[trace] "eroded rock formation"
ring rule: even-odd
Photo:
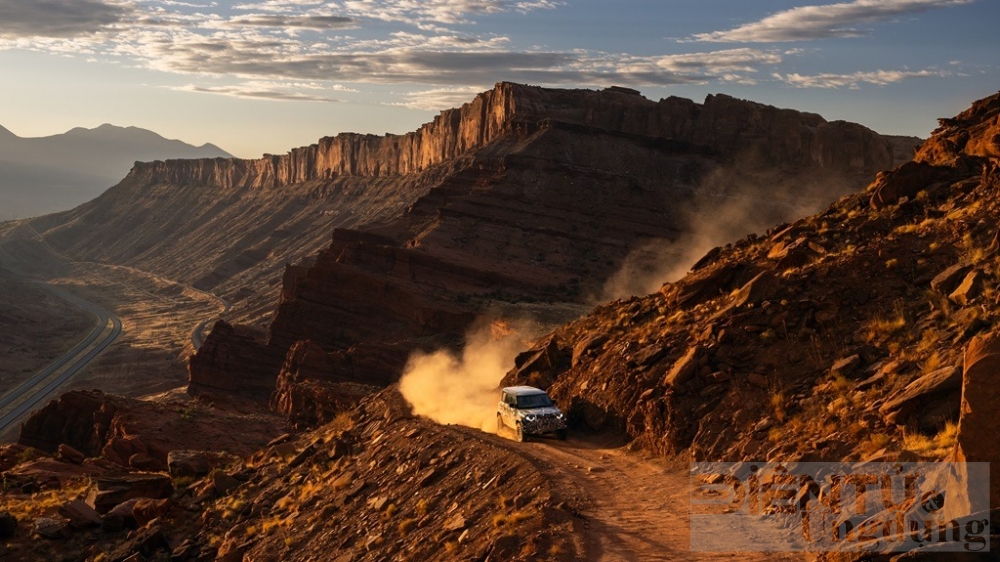
[[[811,206],[860,187],[866,177],[892,164],[892,143],[862,126],[716,95],[701,104],[674,97],[655,102],[623,90],[554,90],[503,83],[461,108],[448,111],[412,135],[379,137],[342,135],[285,155],[256,161],[213,161],[155,163],[136,168],[162,182],[200,182],[220,188],[276,189],[290,183],[333,181],[340,176],[383,180],[436,176],[432,186],[392,220],[348,230],[339,228],[311,268],[287,268],[276,311],[265,341],[252,342],[222,325],[190,363],[190,392],[256,390],[279,386],[270,401],[283,410],[323,411],[302,402],[305,381],[290,350],[304,339],[328,353],[354,357],[363,346],[391,346],[392,352],[363,372],[365,380],[379,385],[398,377],[409,350],[455,344],[482,310],[520,303],[582,303],[601,294],[604,283],[634,249],[654,241],[677,240],[696,227],[686,206],[702,198],[745,198],[763,224],[775,222],[802,205]],[[333,383],[340,375],[308,375]],[[338,355],[334,364],[358,362]]]

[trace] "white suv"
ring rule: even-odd
[[[524,386],[503,388],[497,414],[497,425],[498,433],[502,432],[505,426],[514,429],[516,441],[525,441],[528,435],[538,435],[548,433],[555,433],[556,437],[561,440],[566,438],[567,428],[564,414],[556,407],[545,391],[534,387]]]

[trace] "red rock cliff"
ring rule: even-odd
[[[270,403],[292,417],[329,417],[325,404],[312,403],[348,380],[380,385],[398,378],[409,351],[451,345],[483,310],[515,303],[578,303],[597,293],[633,250],[652,241],[677,240],[690,225],[683,204],[708,193],[716,207],[731,198],[743,201],[768,225],[787,220],[790,209],[824,203],[862,187],[874,173],[894,163],[889,140],[857,124],[824,121],[820,116],[714,95],[701,104],[674,97],[655,102],[625,90],[556,90],[502,83],[461,108],[444,112],[414,134],[382,137],[342,135],[284,156],[255,161],[207,161],[150,164],[179,175],[162,181],[196,181],[223,186],[266,187],[349,174],[374,192],[375,177],[399,187],[398,178],[433,178],[427,191],[394,219],[334,231],[333,241],[310,268],[288,268],[266,340],[251,340],[220,324],[189,363],[189,393],[277,390]],[[189,177],[179,167],[190,165]]]
[[[546,121],[572,123],[624,134],[685,142],[726,154],[749,151],[756,162],[843,167],[873,172],[892,166],[890,142],[862,126],[841,122],[827,122],[818,115],[771,107],[722,95],[709,96],[703,105],[674,96],[657,102],[616,89],[600,91],[548,89],[500,82],[460,108],[445,111],[413,133],[381,136],[346,133],[321,139],[317,144],[295,149],[284,155],[266,155],[259,159],[209,159],[160,161],[136,164],[129,175],[152,183],[199,184],[228,188],[273,188],[345,175],[379,177],[417,173],[485,146],[510,132],[530,132]]]

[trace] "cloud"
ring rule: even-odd
[[[466,86],[455,88],[444,88],[413,92],[404,95],[404,101],[398,104],[412,109],[436,111],[457,107],[468,102],[478,94],[490,88],[486,86]]]
[[[73,37],[92,34],[123,20],[132,11],[126,5],[98,0],[0,0],[0,37]]]
[[[318,30],[341,29],[355,26],[355,21],[348,17],[325,15],[311,15],[297,16],[262,14],[254,14],[231,19],[227,22],[227,26],[238,27],[244,26],[251,27],[294,28]]]
[[[337,99],[316,95],[310,95],[292,91],[284,91],[262,84],[252,82],[233,86],[205,87],[191,84],[183,86],[170,88],[179,91],[213,94],[248,99],[276,101],[336,102],[343,101]]]
[[[342,4],[348,12],[357,16],[387,21],[404,22],[417,25],[433,23],[442,24],[456,24],[471,23],[469,16],[494,14],[514,11],[525,13],[541,9],[554,9],[564,3],[560,1],[550,0],[419,0],[347,0]]]
[[[971,3],[976,0],[855,0],[850,2],[813,6],[803,6],[776,13],[759,21],[743,25],[730,30],[693,35],[693,40],[708,42],[773,42],[802,41],[829,38],[845,38],[861,36],[868,33],[857,26],[867,25],[933,9]]]
[[[929,77],[948,77],[949,73],[935,70],[903,71],[875,70],[877,71],[865,71],[846,74],[831,74],[803,75],[795,73],[783,75],[775,73],[773,77],[800,88],[823,88],[830,89],[847,87],[853,89],[859,88],[861,84],[870,84],[882,86],[903,81],[910,78]]]
[[[183,29],[162,28],[144,31],[129,42],[116,47],[117,53],[142,60],[151,68],[172,73],[226,75],[256,80],[267,79],[350,82],[355,83],[470,86],[480,87],[503,80],[543,84],[630,85],[634,86],[679,84],[705,81],[707,77],[697,73],[674,72],[658,66],[658,59],[582,52],[512,51],[504,49],[506,38],[477,39],[454,36],[430,36],[422,34],[398,33],[388,39],[365,42],[350,41],[343,46],[326,43],[311,43],[295,38],[256,33],[253,29],[204,35]]]
[[[320,0],[262,0],[229,6],[195,0],[119,0],[122,4],[93,0],[18,0],[22,9],[59,2],[92,8],[89,29],[103,31],[75,36],[55,37],[34,35],[0,36],[0,49],[23,49],[84,56],[90,60],[117,63],[185,76],[183,91],[250,98],[289,101],[333,101],[318,90],[292,84],[319,83],[332,92],[338,83],[399,85],[398,105],[422,109],[444,109],[462,102],[500,80],[551,86],[628,86],[638,88],[684,84],[727,83],[752,84],[761,70],[780,63],[791,52],[746,48],[666,55],[637,55],[580,49],[550,50],[536,46],[513,47],[510,37],[468,25],[454,31],[443,26],[488,14],[519,13],[556,8],[563,3],[550,0],[347,0],[337,3]],[[12,6],[11,0],[0,0],[0,7]],[[344,29],[361,29],[356,34]]]
[[[699,72],[720,73],[741,71],[746,72],[754,72],[762,64],[774,65],[782,62],[781,53],[744,48],[719,51],[672,55],[660,57],[656,62],[658,67],[672,72]]]

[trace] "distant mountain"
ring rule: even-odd
[[[121,127],[105,124],[93,129],[75,128],[63,134],[36,138],[21,138],[0,125],[0,220],[29,217],[69,209],[93,198],[120,181],[128,172],[135,162],[181,158],[231,157],[228,153],[210,143],[198,147],[176,140],[167,139],[151,131],[134,127]]]

